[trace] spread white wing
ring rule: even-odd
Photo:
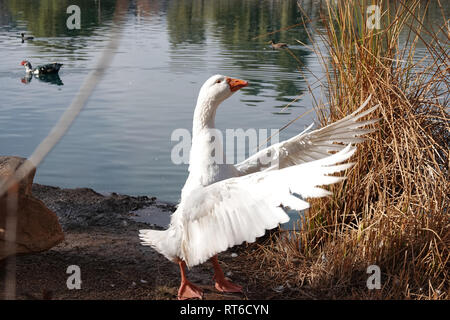
[[[182,232],[181,241],[181,257],[189,267],[203,262],[218,253],[243,242],[254,242],[256,238],[264,235],[265,231],[276,227],[281,223],[288,222],[289,218],[282,207],[300,210],[308,208],[309,204],[300,198],[323,197],[331,193],[318,187],[335,183],[345,178],[328,175],[350,168],[353,163],[338,164],[350,158],[357,148],[348,145],[339,152],[319,160],[298,165],[279,170],[260,172],[240,177],[233,178],[221,181],[195,191],[180,204]]]
[[[312,124],[303,132],[285,141],[280,142],[258,152],[244,161],[235,165],[236,169],[243,175],[270,169],[288,167],[294,165],[316,160],[329,156],[331,151],[337,151],[341,150],[348,144],[360,143],[365,139],[358,136],[374,131],[374,129],[363,129],[364,126],[375,123],[379,119],[373,119],[366,121],[357,121],[361,118],[367,115],[376,109],[378,105],[371,108],[363,112],[360,111],[367,105],[371,97],[370,95],[360,108],[344,118],[318,130],[310,131]]]

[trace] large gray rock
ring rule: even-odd
[[[49,249],[61,242],[65,238],[56,214],[46,207],[43,202],[33,197],[31,192],[33,180],[36,171],[34,168],[30,174],[17,184],[9,189],[8,193],[0,197],[0,260],[12,254],[41,252]],[[11,176],[20,165],[26,161],[26,159],[8,156],[0,156],[0,184]],[[13,243],[6,241],[6,230],[7,218],[11,218],[15,214],[17,221],[16,238]],[[15,206],[10,201],[17,197],[17,210],[11,210],[10,208]]]

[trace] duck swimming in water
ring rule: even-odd
[[[31,36],[25,37],[25,34],[23,33],[21,33],[22,44],[25,40],[32,40],[35,38]]]
[[[288,45],[285,43],[275,43],[273,39],[268,43],[271,45],[272,49],[275,49],[288,48]]]
[[[60,69],[63,64],[57,63],[51,63],[43,65],[40,65],[35,68],[32,68],[32,66],[30,62],[25,60],[21,62],[21,65],[24,66],[27,73],[38,74],[53,74],[58,73]]]

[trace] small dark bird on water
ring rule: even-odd
[[[22,42],[24,42],[26,40],[32,40],[35,38],[31,36],[25,37],[25,34],[23,33],[21,33]]]
[[[58,63],[51,63],[43,65],[40,65],[33,69],[31,63],[25,60],[21,62],[21,65],[25,67],[27,73],[38,74],[51,74],[58,73],[60,68],[61,68],[62,64]]]
[[[273,39],[268,43],[271,45],[272,49],[275,49],[288,48],[288,45],[285,43],[275,43]]]

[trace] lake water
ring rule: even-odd
[[[153,195],[164,201],[176,202],[187,175],[187,165],[174,165],[171,160],[171,151],[177,142],[171,140],[171,133],[178,128],[191,129],[192,116],[199,88],[208,77],[218,73],[247,80],[250,84],[220,106],[215,124],[220,129],[235,128],[278,129],[312,107],[311,97],[307,94],[281,112],[282,107],[302,93],[307,93],[307,81],[311,84],[317,80],[306,71],[311,71],[320,75],[320,65],[314,53],[297,43],[296,39],[309,43],[305,30],[299,26],[271,35],[265,34],[302,22],[295,0],[271,1],[250,0],[182,1],[135,0],[130,2],[119,48],[109,69],[84,110],[69,131],[38,169],[35,182],[63,187],[90,187],[101,192],[115,192],[136,195]],[[0,154],[28,157],[57,121],[72,100],[109,40],[115,1],[17,0],[0,0]],[[47,82],[34,78],[27,81],[23,67],[19,65],[22,60],[28,60],[34,65],[56,61],[64,64],[60,72],[60,81]],[[81,8],[81,30],[68,30],[66,26],[66,8],[74,3]],[[312,112],[290,126],[280,134],[281,140],[299,132],[314,120]],[[288,51],[271,50],[267,42],[272,38],[289,44],[291,52],[302,62],[301,70],[306,73],[306,80],[298,70],[299,64]],[[21,32],[34,36],[35,40],[22,43],[19,37]],[[314,14],[316,1],[305,1],[310,12]]]

